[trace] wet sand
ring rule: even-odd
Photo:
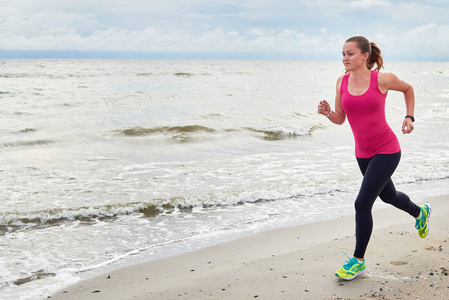
[[[374,211],[374,229],[366,255],[367,272],[351,281],[343,281],[333,274],[347,259],[342,250],[351,256],[355,245],[354,230],[354,215],[340,217],[333,220],[268,231],[236,239],[232,241],[176,256],[122,268],[85,281],[81,281],[54,294],[48,299],[121,299],[336,299],[449,299],[449,194],[426,199],[433,211],[430,220],[430,233],[425,239],[420,238],[414,226],[414,219],[406,213],[391,207]]]

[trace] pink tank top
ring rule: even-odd
[[[369,89],[364,94],[357,96],[351,95],[348,90],[348,81],[351,74],[346,74],[343,78],[341,85],[341,103],[347,117],[353,133],[355,142],[355,155],[359,158],[370,158],[378,154],[391,154],[399,152],[401,149],[397,137],[388,124],[386,120],[385,111],[385,106],[387,93],[381,93],[378,86],[378,71],[371,71],[371,77]]]

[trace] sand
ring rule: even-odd
[[[425,239],[419,237],[414,227],[414,219],[406,213],[392,207],[374,211],[374,229],[366,255],[367,272],[351,281],[343,281],[333,274],[347,260],[342,251],[352,256],[355,241],[354,234],[354,215],[341,217],[333,220],[268,231],[236,239],[232,241],[181,255],[122,268],[88,280],[79,282],[48,297],[55,300],[64,299],[214,299],[437,299],[449,299],[449,195],[426,199],[433,209],[430,221],[430,233]]]

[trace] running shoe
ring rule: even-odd
[[[346,261],[344,265],[339,269],[335,272],[335,275],[340,278],[346,280],[351,280],[360,275],[366,272],[365,264],[365,260],[364,258],[363,263],[361,263],[354,257]]]
[[[419,235],[421,238],[425,238],[427,236],[429,229],[429,220],[431,212],[432,211],[429,204],[423,204],[425,205],[420,206],[421,214],[422,212],[421,218],[416,220],[415,227],[418,231]]]

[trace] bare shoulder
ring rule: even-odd
[[[345,75],[340,75],[342,76],[338,77],[337,82],[337,84],[342,82],[343,78]]]
[[[341,85],[344,75],[342,75],[337,79],[336,86],[337,90],[340,90]]]
[[[378,75],[378,79],[379,85],[387,85],[390,83],[397,81],[399,81],[399,79],[395,74],[388,72],[379,72]]]
[[[379,72],[378,78],[378,82],[379,88],[382,92],[385,92],[389,90],[404,91],[408,89],[409,88],[409,84],[399,79],[395,74],[391,73],[388,72],[384,73]]]

